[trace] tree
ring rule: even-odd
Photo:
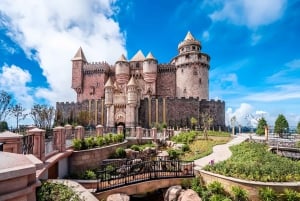
[[[77,119],[77,123],[80,125],[85,126],[89,125],[90,121],[90,116],[88,111],[83,111],[79,112]]]
[[[0,132],[2,132],[8,130],[8,125],[6,121],[0,121]]]
[[[211,117],[209,113],[202,113],[201,116],[203,131],[204,139],[207,140],[208,140],[208,134],[207,132],[210,126],[214,119]]]
[[[195,117],[191,117],[190,122],[192,126],[192,129],[195,129],[195,127],[198,122],[196,118]]]
[[[19,122],[20,120],[24,120],[28,114],[26,113],[25,112],[25,108],[23,108],[21,104],[16,104],[14,105],[9,108],[10,114],[10,115],[15,117],[16,119],[16,128],[19,129]]]
[[[297,133],[300,134],[300,122],[298,122],[297,127]]]
[[[0,93],[0,121],[4,121],[9,112],[9,110],[8,109],[12,99],[11,95],[10,95],[5,91],[1,90]]]
[[[274,132],[279,134],[280,138],[281,137],[283,136],[281,135],[289,130],[289,125],[284,115],[280,114],[279,114],[275,122],[275,125]]]
[[[35,126],[42,128],[47,129],[51,128],[53,119],[54,119],[55,111],[54,107],[45,105],[35,104],[31,109],[31,110],[30,114],[34,122]]]
[[[256,130],[256,134],[260,135],[264,135],[265,133],[265,127],[267,126],[267,122],[266,121],[263,117],[259,119],[258,122],[257,128]]]

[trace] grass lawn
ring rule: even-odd
[[[230,141],[231,137],[229,136],[209,136],[209,140],[204,140],[200,134],[199,136],[197,136],[193,142],[189,144],[190,150],[189,152],[185,152],[184,154],[180,155],[179,159],[181,160],[188,161],[192,161],[201,158],[210,154],[211,154],[215,145],[224,144]]]

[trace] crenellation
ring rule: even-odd
[[[196,40],[189,31],[183,41],[178,44],[178,54],[168,63],[159,63],[155,57],[149,52],[146,57],[140,50],[128,61],[123,54],[112,66],[105,61],[88,62],[85,57],[81,48],[77,52],[75,56],[72,60],[72,88],[77,92],[77,102],[73,104],[68,103],[57,103],[57,110],[60,110],[62,120],[71,119],[68,115],[72,114],[75,118],[80,111],[90,108],[97,108],[98,111],[88,111],[97,113],[96,117],[101,117],[90,122],[95,124],[101,121],[104,126],[109,127],[114,127],[118,125],[122,125],[132,127],[139,125],[144,127],[148,127],[153,123],[165,123],[175,125],[188,125],[188,119],[194,117],[199,120],[202,112],[211,111],[216,119],[217,125],[225,126],[225,101],[216,100],[209,100],[209,83],[208,76],[210,57],[208,54],[201,52],[202,47],[200,41]],[[98,102],[96,107],[94,101]]]

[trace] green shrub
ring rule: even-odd
[[[199,196],[202,196],[204,189],[202,185],[201,186],[200,178],[198,177],[196,177],[192,179],[191,184],[191,189],[195,191]]]
[[[190,147],[186,144],[185,143],[182,147],[182,151],[185,152],[190,151]]]
[[[221,194],[221,195],[225,194],[225,192],[224,188],[221,183],[217,181],[213,181],[212,183],[208,184],[207,189],[213,193],[214,194]]]
[[[140,151],[140,147],[137,145],[133,145],[129,148],[135,151]]]
[[[179,158],[180,152],[178,150],[170,149],[168,151],[169,156],[171,160],[174,160]]]
[[[72,144],[72,145],[74,149],[74,150],[79,151],[77,150],[81,150],[82,144],[82,140],[78,139],[73,139]]]
[[[231,190],[233,194],[234,201],[247,201],[248,199],[248,195],[247,191],[239,186],[233,186]]]
[[[192,180],[189,178],[185,178],[181,180],[181,186],[185,189],[190,189],[192,185],[190,184],[192,184]]]
[[[118,147],[120,148],[117,148],[115,152],[115,156],[118,158],[126,158],[126,152],[124,148]]]
[[[231,199],[226,197],[225,195],[219,194],[213,194],[209,199],[209,201],[231,201]]]
[[[278,198],[277,197],[276,193],[272,188],[268,187],[264,188],[260,188],[259,191],[259,197],[261,201],[277,201]]]
[[[89,138],[85,138],[84,141],[87,148],[89,149],[94,147],[94,141],[93,137],[87,137]]]
[[[299,201],[300,199],[300,195],[297,191],[290,189],[284,189],[284,193],[281,196],[282,200],[287,201]]]
[[[96,138],[96,142],[97,146],[101,147],[102,146],[106,143],[105,142],[103,138],[104,137],[99,136],[97,137]]]
[[[86,170],[84,174],[84,179],[89,180],[93,180],[97,179],[97,176],[95,172],[91,170]]]
[[[76,201],[80,201],[81,199],[79,197],[72,189],[65,185],[61,183],[53,183],[49,182],[45,181],[47,182],[42,182],[42,185],[38,188],[37,193],[37,201],[57,201],[61,200]]]

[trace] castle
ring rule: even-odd
[[[201,42],[196,40],[189,31],[183,41],[178,44],[178,55],[173,58],[168,64],[159,64],[156,58],[149,52],[146,57],[140,50],[128,61],[123,54],[112,66],[105,62],[95,62],[89,63],[86,59],[82,49],[79,49],[72,60],[72,88],[76,91],[77,97],[77,103],[56,103],[57,112],[56,119],[59,122],[74,121],[81,111],[88,111],[89,119],[89,124],[94,125],[101,124],[107,127],[115,127],[122,124],[126,127],[133,127],[137,126],[150,127],[157,123],[163,123],[173,127],[180,127],[191,126],[190,119],[193,117],[197,119],[200,126],[203,122],[203,118],[210,117],[212,120],[210,127],[221,129],[225,129],[225,103],[222,101],[209,100],[209,77],[208,79],[210,57],[208,54],[201,52]]]

